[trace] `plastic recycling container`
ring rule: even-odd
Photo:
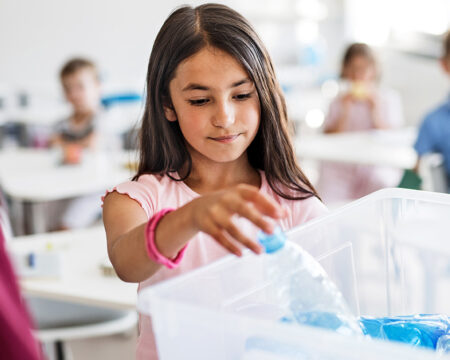
[[[242,360],[341,359],[436,359],[435,352],[398,343],[343,335],[327,330],[303,325],[284,323],[280,320],[283,315],[273,295],[276,285],[267,280],[265,269],[268,254],[257,256],[247,251],[242,258],[228,256],[214,263],[186,274],[144,289],[139,294],[138,305],[139,311],[152,317],[160,360],[190,359]],[[318,260],[341,291],[355,316],[385,316],[424,313],[450,314],[450,195],[402,189],[385,189],[364,197],[330,213],[291,230],[287,233],[288,239],[300,245]]]

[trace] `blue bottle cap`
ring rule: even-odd
[[[258,240],[261,245],[265,248],[265,252],[269,254],[277,251],[283,247],[286,241],[286,237],[280,227],[276,227],[272,234],[268,234],[262,231],[258,232]]]

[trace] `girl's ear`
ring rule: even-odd
[[[163,106],[164,108],[164,113],[167,120],[173,122],[177,121],[177,116],[172,104],[168,104]]]

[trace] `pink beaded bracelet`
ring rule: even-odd
[[[166,208],[154,214],[152,218],[148,222],[146,228],[146,241],[147,253],[150,259],[156,262],[165,266],[170,269],[177,267],[180,263],[184,255],[187,245],[182,248],[174,259],[169,259],[159,252],[156,246],[155,241],[155,231],[156,227],[161,219],[168,213],[175,210],[174,209]]]

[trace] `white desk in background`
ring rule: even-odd
[[[295,146],[298,158],[326,161],[359,164],[384,166],[403,169],[410,169],[414,167],[417,160],[417,156],[413,148],[413,144],[416,137],[416,129],[412,128],[405,128],[396,130],[376,130],[361,132],[349,132],[334,134],[322,134],[306,135],[296,140]]]
[[[46,106],[36,106],[20,108],[17,108],[7,112],[5,117],[8,121],[18,123],[22,123],[26,125],[30,125],[53,126],[56,122],[69,116],[71,112],[70,106],[67,104],[61,103],[57,103]]]
[[[0,186],[12,202],[12,217],[20,217],[24,212],[25,207],[29,208],[31,220],[31,233],[45,232],[45,217],[41,205],[47,202],[103,192],[108,188],[131,178],[133,174],[125,165],[136,160],[136,154],[132,152],[90,153],[83,154],[83,162],[78,165],[61,165],[61,156],[58,150],[15,149],[0,152]]]
[[[0,111],[0,135],[4,140],[16,145],[29,146],[31,141],[47,141],[56,123],[61,120],[68,117],[70,113],[70,107],[66,104],[53,104],[49,106],[18,107],[6,110]],[[8,148],[11,144],[7,143],[1,145]],[[13,129],[14,135],[8,134]]]
[[[67,118],[73,113],[70,107],[67,103],[57,103],[50,106],[34,106],[16,109],[6,112],[0,113],[0,126],[2,122],[7,122],[21,124],[29,128],[38,128],[45,133],[45,129],[52,130],[57,122]],[[117,134],[121,134],[135,127],[142,115],[142,104],[137,103],[122,104],[109,107],[101,112],[101,118],[107,122],[105,125],[110,132]]]
[[[137,296],[137,284],[125,283],[115,276],[105,276],[101,270],[101,266],[107,258],[106,241],[106,235],[103,227],[95,227],[86,229],[24,236],[15,238],[6,244],[10,252],[14,254],[41,251],[50,243],[54,250],[61,249],[67,253],[64,264],[65,268],[64,276],[60,278],[26,278],[20,279],[20,285],[25,295],[89,305],[119,309],[135,309]]]

